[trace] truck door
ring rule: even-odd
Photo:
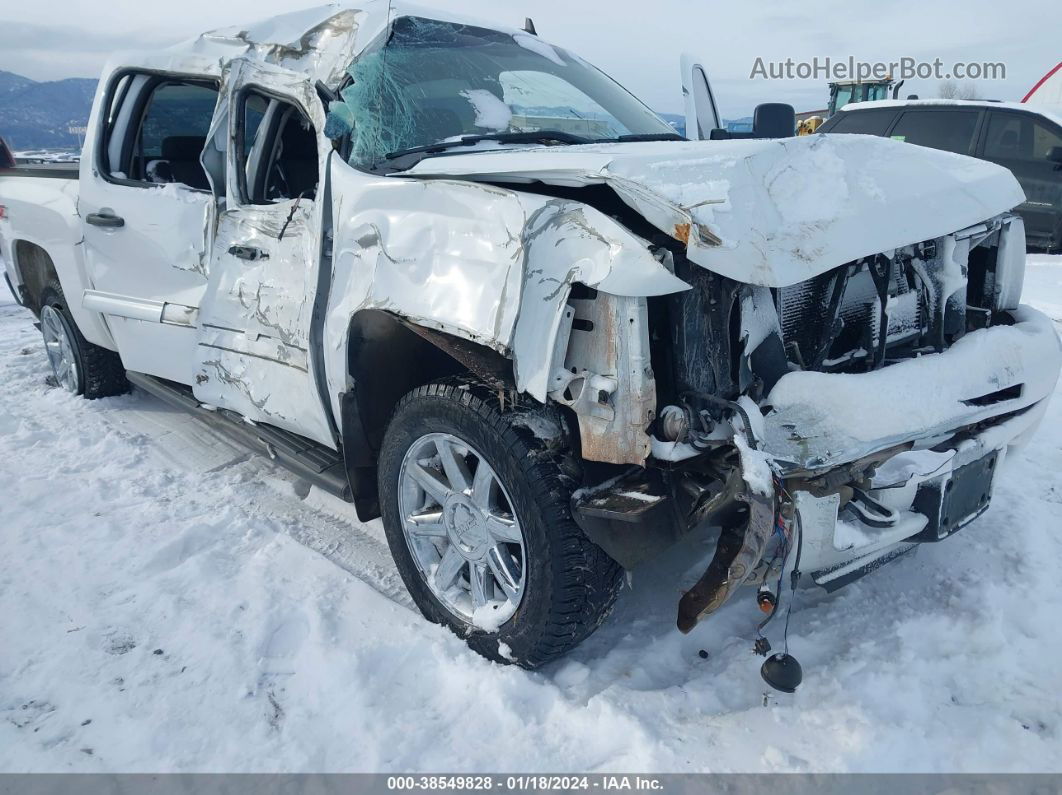
[[[322,351],[318,335],[323,327],[323,308],[317,304],[325,227],[325,181],[330,143],[322,134],[324,113],[316,94],[303,77],[285,70],[238,60],[232,64],[224,89],[228,107],[225,204],[219,211],[206,292],[200,309],[193,390],[199,401],[236,411],[252,421],[267,423],[334,447],[335,438],[325,399],[323,367],[313,353]]]
[[[696,58],[688,54],[682,54],[681,59],[682,84],[686,121],[686,137],[691,140],[709,140],[712,130],[721,127],[722,123],[706,71]]]
[[[195,312],[206,289],[206,261],[215,203],[200,158],[220,91],[216,82],[199,78],[129,71],[116,73],[94,113],[94,135],[81,162],[78,208],[83,223],[85,261],[90,287],[80,299],[86,308],[103,313],[125,368],[189,384],[195,347]]]

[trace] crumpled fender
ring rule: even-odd
[[[464,181],[383,177],[362,173],[333,156],[330,168],[333,218],[333,271],[325,322],[326,370],[334,411],[338,412],[338,394],[346,388],[346,343],[350,317],[364,309],[386,310],[421,325],[468,339],[512,357],[519,389],[544,402],[558,330],[571,285],[576,281],[615,295],[653,296],[689,289],[649,253],[648,244],[602,213],[581,203]]]
[[[673,275],[650,254],[646,243],[594,208],[574,201],[555,199],[547,201],[530,214],[521,237],[524,253],[522,265],[523,278],[519,314],[512,337],[512,350],[518,388],[541,401],[545,399],[554,355],[563,357],[564,351],[554,351],[571,284],[578,282],[613,295],[643,297],[667,294],[689,289],[689,285]]]

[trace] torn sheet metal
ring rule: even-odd
[[[336,401],[346,382],[346,343],[350,318],[361,309],[381,309],[490,347],[513,358],[518,388],[545,402],[558,333],[572,283],[578,282],[617,296],[661,295],[687,288],[649,253],[647,244],[595,209],[582,204],[480,184],[442,180],[414,181],[367,175],[334,158],[331,165],[335,237],[333,275],[325,334],[330,393]]]
[[[702,577],[681,598],[678,605],[677,626],[682,633],[689,633],[700,620],[715,612],[733,596],[736,590],[750,578],[761,561],[775,524],[775,496],[766,459],[753,453],[752,459],[747,459],[744,453],[750,450],[743,440],[737,444],[742,452],[742,466],[751,465],[755,470],[766,469],[765,473],[753,475],[746,493],[748,509],[746,522],[738,527],[723,527],[714,555]],[[769,476],[763,488],[759,482],[763,474]]]
[[[270,18],[246,28],[225,28],[203,34],[192,46],[207,49],[214,47],[230,49],[264,63],[311,74],[329,85],[334,85],[342,74],[359,38],[359,32],[371,13],[353,9],[343,9],[332,5],[296,11]]]
[[[554,356],[549,395],[553,400],[574,410],[580,429],[580,453],[585,460],[624,464],[643,465],[651,450],[651,439],[647,431],[655,416],[657,400],[655,380],[650,359],[648,310],[645,298],[610,295],[598,292],[596,296],[570,297],[565,314],[564,352]]]
[[[341,82],[351,61],[363,52],[399,16],[418,16],[436,20],[482,25],[482,21],[437,8],[429,8],[393,0],[361,0],[361,2],[327,4],[269,17],[247,26],[233,26],[216,29],[156,53],[127,53],[122,56],[122,64],[141,63],[144,58],[167,59],[176,63],[190,58],[214,62],[212,73],[220,73],[221,66],[232,58],[245,57],[300,73],[313,85],[319,80],[333,90]],[[516,37],[527,36],[520,31],[492,25],[492,29],[500,30]]]
[[[200,401],[234,410],[253,421],[273,424],[331,446],[336,442],[316,384],[311,345],[311,326],[321,264],[320,247],[324,204],[313,195],[254,204],[241,195],[239,149],[232,143],[242,134],[230,112],[244,86],[262,86],[272,97],[259,130],[265,130],[275,123],[302,124],[307,121],[317,135],[318,174],[326,173],[330,145],[323,136],[324,112],[312,88],[301,74],[246,58],[235,59],[227,66],[222,97],[209,140],[226,154],[225,209],[219,213],[207,288],[200,310],[193,390]],[[252,261],[234,256],[234,247],[255,248],[262,256]],[[261,145],[257,138],[247,157],[253,158]]]
[[[858,258],[951,233],[1011,209],[1024,201],[1024,193],[1010,172],[991,163],[871,136],[801,136],[791,139],[604,144],[500,150],[425,159],[404,173],[411,175],[441,175],[513,183],[537,180],[566,187],[606,183],[657,228],[686,244],[689,260],[732,279],[759,286],[780,287],[803,281]]]
[[[616,296],[645,297],[672,293],[688,289],[687,285],[668,271],[650,253],[647,244],[596,209],[576,202],[546,198],[526,221],[522,232],[523,282],[520,297],[520,313],[512,335],[511,345],[518,388],[543,401],[548,391],[552,365],[562,365],[552,360],[552,344],[556,337],[571,285],[577,282]],[[520,203],[536,202],[536,197],[519,194]]]

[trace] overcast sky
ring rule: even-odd
[[[797,2],[690,0],[653,0],[639,3],[610,0],[421,0],[422,4],[446,7],[516,27],[531,15],[542,38],[573,50],[603,69],[660,112],[682,112],[678,60],[683,50],[699,56],[709,71],[722,115],[732,118],[747,115],[759,101],[788,101],[799,111],[825,107],[826,79],[771,81],[749,79],[756,59],[810,61],[813,57],[891,62],[906,56],[922,60],[943,59],[947,68],[955,61],[1005,62],[1007,79],[976,82],[981,97],[1017,100],[1062,56],[1057,0],[975,0],[854,2],[850,0],[804,0]],[[216,27],[238,24],[317,3],[294,0],[108,0],[102,4],[80,0],[10,1],[0,7],[0,68],[40,80],[96,75],[110,50],[162,46]],[[939,80],[907,82],[900,95],[936,96]]]

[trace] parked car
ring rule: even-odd
[[[1025,104],[987,101],[931,100],[887,100],[848,105],[824,123],[818,131],[822,133],[852,133],[876,135],[983,159],[1009,169],[1018,180],[1027,199],[1015,209],[1025,222],[1027,242],[1030,250],[1062,252],[1062,119],[1048,111]]]
[[[71,393],[97,399],[135,386],[189,412],[353,504],[361,521],[381,516],[398,570],[420,610],[493,659],[534,667],[573,648],[605,619],[630,569],[699,526],[716,535],[714,554],[697,583],[683,582],[676,623],[687,632],[749,583],[769,592],[784,577],[834,589],[918,547],[953,534],[987,509],[997,466],[1041,421],[1062,360],[1052,321],[1019,303],[1025,262],[1021,188],[1009,171],[988,163],[867,136],[686,141],[619,85],[578,57],[531,34],[376,0],[354,10],[328,6],[209,34],[173,49],[118,56],[104,68],[78,171],[23,168],[0,171],[0,248],[14,295],[39,319],[54,382]],[[721,124],[704,70],[690,59],[683,69],[689,131],[706,140]],[[767,121],[785,116],[773,105],[757,116]]]

